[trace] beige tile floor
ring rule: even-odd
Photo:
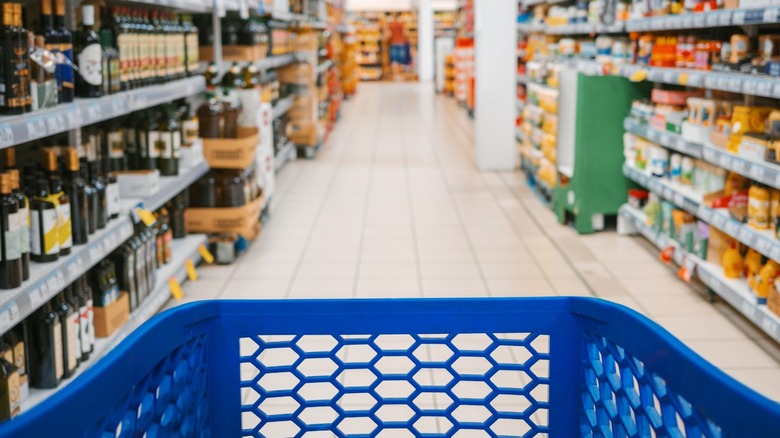
[[[744,383],[780,401],[780,356],[778,346],[722,302],[710,303],[703,290],[683,284],[671,269],[661,264],[647,242],[609,232],[580,237],[569,227],[559,225],[528,189],[521,172],[481,173],[475,170],[472,150],[473,124],[451,99],[434,95],[430,87],[413,84],[362,84],[357,97],[345,105],[341,121],[315,160],[301,160],[289,164],[278,176],[271,218],[259,239],[234,266],[200,268],[201,280],[185,285],[186,301],[215,298],[444,297],[566,295],[599,296],[628,306],[656,320],[702,355]]]

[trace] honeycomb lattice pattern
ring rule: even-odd
[[[206,347],[205,336],[201,335],[174,350],[170,355],[158,363],[129,393],[125,404],[114,409],[104,418],[102,428],[103,434],[98,436],[127,437],[153,437],[162,436],[201,437],[209,437]]]
[[[444,436],[539,436],[548,434],[549,336],[528,333],[498,334],[480,334],[439,335],[293,336],[258,336],[241,339],[240,348],[243,435],[255,437],[376,436],[387,437]]]
[[[647,370],[642,362],[628,354],[624,349],[600,336],[586,333],[584,347],[585,360],[584,364],[585,380],[582,395],[581,437],[644,437],[657,436],[680,437],[718,437],[722,435],[719,427],[711,421],[694,410],[689,402],[669,389],[662,378]]]

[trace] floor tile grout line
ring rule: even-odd
[[[338,172],[333,172],[324,196],[322,198],[316,214],[316,218],[310,228],[305,244],[290,280],[288,286],[284,299],[289,299],[299,271],[305,257],[317,224],[324,209],[327,204],[327,199],[335,183]],[[343,161],[348,149],[344,147],[337,160],[337,170]],[[348,138],[351,140],[355,134],[357,127],[357,122],[352,123]],[[361,99],[359,102],[362,110],[366,106],[369,101]],[[346,140],[347,145],[350,140]]]
[[[485,184],[486,189],[490,194],[499,210],[500,210],[509,223],[518,238],[522,239],[522,235],[516,225],[511,219],[509,215],[499,202],[495,193],[489,184]],[[531,260],[538,271],[542,273],[546,282],[555,295],[560,295],[557,291],[554,285],[547,274],[542,268],[540,262],[532,255]],[[476,163],[473,158],[473,154],[469,154],[467,147],[461,149],[461,153],[472,158],[472,162],[476,167]],[[461,132],[469,133],[471,130],[463,124],[459,124]],[[484,172],[478,172],[479,179],[485,182]],[[497,175],[502,182],[504,179],[500,172],[491,172]],[[584,280],[585,279],[580,278],[581,282],[585,284],[589,291],[593,292]],[[576,272],[578,271],[569,262],[569,266]],[[445,104],[451,112],[453,106]],[[528,214],[529,217],[533,220],[532,215]],[[548,240],[552,239],[548,236]]]
[[[359,282],[360,282],[360,269],[362,265],[362,254],[365,242],[365,236],[368,223],[368,216],[371,199],[371,189],[373,185],[375,165],[377,152],[377,144],[379,140],[383,119],[385,118],[379,117],[375,125],[371,156],[368,173],[368,181],[366,186],[365,203],[363,210],[363,218],[357,252],[357,258],[353,283],[352,297],[357,298]],[[381,102],[383,101],[384,93],[380,92],[377,106],[381,108]]]
[[[415,225],[415,209],[412,194],[412,190],[410,172],[409,168],[410,166],[407,147],[410,145],[407,142],[406,135],[408,132],[407,117],[404,117],[405,113],[402,111],[400,112],[402,139],[402,146],[404,162],[405,175],[407,190],[407,199],[409,203],[409,213],[411,221],[411,228],[417,271],[417,278],[419,297],[424,297],[423,284],[423,276],[422,272],[420,248],[418,237],[417,229]]]

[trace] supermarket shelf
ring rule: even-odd
[[[122,211],[128,211],[141,203],[145,209],[152,211],[157,210],[175,196],[190,186],[197,180],[209,171],[209,165],[205,160],[194,167],[187,169],[181,169],[178,176],[161,177],[160,190],[154,195],[148,198],[122,199]]]
[[[518,23],[517,28],[519,32],[528,33],[544,32],[546,28],[545,24],[533,23]]]
[[[637,209],[624,204],[619,211],[620,217],[632,224],[636,230],[660,249],[675,245],[675,262],[681,264],[687,260],[693,263],[695,273],[706,286],[740,312],[776,341],[780,341],[780,318],[769,310],[766,305],[757,304],[755,294],[751,292],[745,281],[725,278],[722,267],[716,265],[686,253],[675,241],[668,236],[655,230],[647,224],[644,214]]]
[[[676,85],[707,88],[708,89],[739,93],[772,98],[780,98],[780,80],[768,76],[749,74],[733,73],[672,68],[656,68],[640,65],[621,65],[619,71],[620,75],[630,78],[642,70],[646,72],[648,81],[658,82]]]
[[[273,107],[272,111],[273,117],[273,121],[283,116],[292,108],[294,101],[293,96],[289,96],[279,100]]]
[[[621,33],[625,31],[624,22],[616,22],[610,25],[586,23],[555,26],[546,26],[545,33],[553,35],[576,35],[574,34],[588,35],[594,33]]]
[[[765,8],[751,9],[719,10],[703,13],[696,13],[677,15],[671,15],[631,20],[626,23],[626,30],[630,32],[674,30],[683,29],[712,28],[717,27],[769,24],[780,23],[780,7],[775,6]]]
[[[771,230],[757,230],[731,217],[727,210],[710,208],[702,203],[702,196],[685,187],[665,179],[652,177],[629,165],[624,164],[623,171],[626,176],[657,195],[696,216],[703,221],[721,230],[725,233],[773,260],[780,261],[780,242]]]
[[[0,149],[5,148],[76,129],[88,125],[128,114],[135,111],[166,103],[195,94],[205,89],[205,80],[202,75],[174,81],[164,84],[146,87],[103,97],[94,99],[78,99],[72,103],[59,105],[55,107],[17,116],[0,117]]]
[[[279,68],[296,62],[302,62],[301,57],[295,53],[279,55],[269,57],[259,60],[254,63],[256,67],[260,70],[267,70]]]
[[[61,383],[56,389],[30,389],[30,395],[22,405],[21,410],[23,414],[65,387],[76,379],[94,364],[104,357],[129,335],[159,311],[170,298],[170,293],[168,283],[170,279],[175,277],[180,283],[187,279],[185,264],[187,260],[191,260],[195,265],[200,261],[199,246],[207,242],[206,235],[197,234],[188,236],[180,240],[173,240],[172,262],[162,267],[157,271],[157,279],[154,291],[146,297],[139,307],[131,314],[129,320],[113,334],[106,338],[98,338],[95,343],[94,350],[89,360],[79,365],[75,375]]]
[[[709,143],[703,146],[702,153],[703,159],[715,165],[740,174],[754,180],[776,188],[780,188],[780,165],[773,164],[766,161],[755,161],[732,153],[724,149]]]
[[[131,0],[132,3],[137,3],[157,6],[192,12],[210,12],[213,8],[213,2],[204,0]]]
[[[133,235],[134,227],[128,214],[122,214],[118,219],[109,221],[105,229],[99,231],[89,237],[89,241],[86,245],[74,246],[71,254],[51,263],[30,263],[30,279],[22,284],[19,288],[0,291],[0,334],[5,333],[32,313],[43,304],[51,299],[68,285],[75,281],[97,264]]]
[[[297,154],[296,145],[292,142],[288,141],[282,148],[275,156],[275,169],[277,173],[289,162],[293,161],[297,158]]]
[[[698,144],[687,141],[680,136],[672,133],[660,131],[638,121],[631,117],[624,119],[624,127],[626,131],[645,138],[650,141],[658,144],[670,149],[686,154],[695,158],[702,158],[702,146]]]

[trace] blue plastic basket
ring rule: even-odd
[[[698,356],[656,324],[624,307],[593,299],[577,298],[533,299],[230,301],[199,302],[174,309],[155,317],[81,377],[36,408],[0,426],[0,437],[84,436],[111,437],[368,436],[449,436],[660,437],[695,436],[768,437],[780,434],[780,406],[740,384]]]

